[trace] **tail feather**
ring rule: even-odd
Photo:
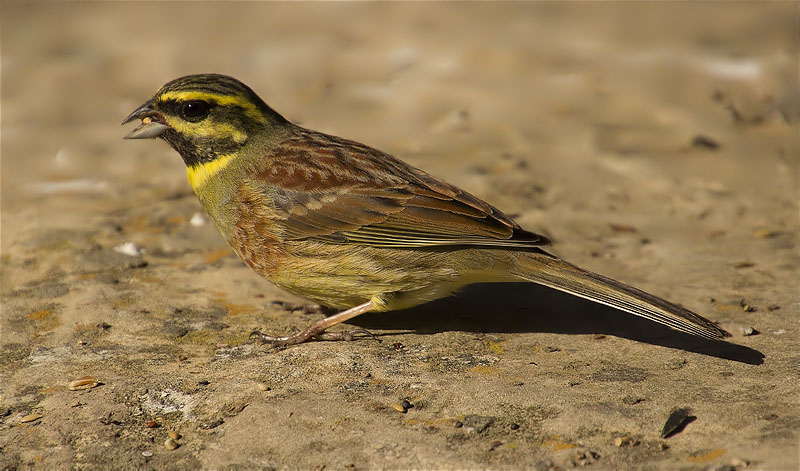
[[[514,275],[527,281],[543,285],[621,310],[693,335],[709,339],[720,339],[731,335],[709,320],[691,311],[633,287],[595,273],[580,268],[542,251],[537,253],[520,254],[516,259],[517,263],[511,270]]]

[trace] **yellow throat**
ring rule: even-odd
[[[222,155],[212,161],[195,165],[187,168],[187,178],[190,185],[197,195],[199,191],[210,178],[228,165],[234,156],[231,153],[226,155]]]

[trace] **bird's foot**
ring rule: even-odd
[[[282,337],[274,337],[255,331],[250,334],[250,338],[255,338],[259,340],[264,344],[269,344],[275,347],[284,347],[304,343],[316,338],[323,340],[354,340],[357,335],[365,335],[374,338],[376,337],[367,331],[362,329],[340,332],[325,332],[328,328],[374,309],[372,305],[369,301],[360,305],[341,312],[316,322],[305,329],[293,335]]]

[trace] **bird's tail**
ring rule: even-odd
[[[511,269],[512,274],[527,281],[543,285],[621,310],[693,335],[709,339],[720,339],[731,335],[709,320],[691,311],[633,287],[595,273],[580,268],[542,251],[538,252],[517,253],[515,259],[516,263]]]

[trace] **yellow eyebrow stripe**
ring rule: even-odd
[[[200,100],[214,102],[222,106],[233,105],[241,107],[250,117],[259,121],[263,122],[264,118],[260,110],[251,102],[238,96],[224,95],[200,91],[169,91],[162,94],[157,99],[161,102],[170,100],[181,101]]]
[[[207,181],[207,180],[227,166],[233,158],[234,154],[228,154],[226,155],[222,155],[210,162],[202,163],[187,167],[187,179],[194,192],[197,194]]]

